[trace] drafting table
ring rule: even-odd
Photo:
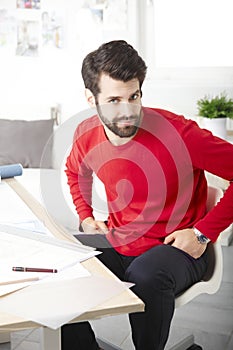
[[[139,312],[144,310],[144,304],[131,290],[127,289],[120,294],[90,310],[84,313],[80,316],[72,321],[73,322],[96,319],[101,317],[126,313]],[[75,238],[61,226],[53,221],[48,215],[46,211],[42,206],[30,193],[26,191],[19,182],[13,178],[4,180],[12,189],[22,197],[23,193],[24,200],[31,210],[35,213],[39,220],[42,220],[53,234],[57,237],[66,240],[75,241]],[[11,331],[36,327],[40,327],[42,326],[33,322],[25,320],[21,318],[4,313],[0,313],[0,332]],[[43,335],[41,340],[42,350],[61,350],[60,335],[60,329],[54,330],[43,326]],[[84,267],[94,275],[97,274],[112,279],[118,279],[96,258],[92,258],[82,263]]]

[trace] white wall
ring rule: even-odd
[[[128,22],[126,27],[121,30],[102,31],[99,25],[88,20],[88,11],[79,12],[80,8],[84,1],[68,0],[44,0],[40,2],[46,5],[48,10],[55,9],[58,13],[62,13],[64,18],[64,44],[62,49],[53,49],[49,48],[41,51],[38,57],[24,57],[16,56],[14,52],[0,48],[0,118],[31,119],[46,118],[50,117],[50,108],[58,103],[62,106],[62,121],[87,108],[84,96],[84,89],[80,72],[82,60],[86,53],[95,48],[103,41],[119,38],[124,38],[133,44],[146,61],[148,66],[148,76],[143,87],[143,104],[169,109],[175,112],[180,113],[192,118],[196,115],[196,100],[205,95],[213,95],[225,91],[233,98],[233,67],[227,67],[196,68],[188,67],[184,68],[156,67],[156,55],[154,39],[154,16],[153,1],[135,0],[128,0]],[[16,0],[0,0],[0,9],[9,7],[14,12]],[[86,19],[81,28],[80,24],[82,19]]]
[[[80,7],[86,2],[83,0],[43,0],[41,3],[44,10],[48,11],[55,10],[57,14],[62,14],[64,20],[63,24],[64,28],[64,44],[62,49],[48,48],[39,50],[39,57],[23,57],[15,55],[15,44],[7,49],[0,46],[0,118],[27,119],[50,118],[50,108],[60,103],[62,113],[61,120],[63,121],[88,107],[84,95],[84,88],[80,73],[82,60],[88,52],[95,49],[104,41],[115,39],[119,39],[123,37],[137,47],[137,34],[134,30],[136,26],[137,14],[137,9],[135,0],[127,0],[130,7],[130,15],[127,23],[121,28],[117,22],[118,16],[115,19],[116,24],[108,32],[97,20],[93,20],[88,9]],[[23,18],[38,17],[42,11],[34,10],[23,10],[15,9],[16,0],[0,0],[0,8],[7,8],[13,16]],[[115,2],[115,6],[120,5],[123,0],[119,0]]]
[[[0,105],[0,117],[4,118],[29,119],[46,118],[50,117],[50,108],[58,103],[61,103],[64,117],[73,113],[76,108],[84,108],[83,89],[81,82],[80,75],[81,57],[77,56],[75,51],[71,45],[70,40],[73,39],[73,45],[76,45],[75,38],[72,37],[72,27],[74,23],[76,11],[81,6],[82,1],[76,2],[73,0],[69,0],[69,6],[64,6],[65,0],[47,0],[41,3],[46,4],[46,10],[55,9],[57,13],[63,13],[64,22],[63,24],[65,36],[65,42],[62,49],[52,48],[49,47],[40,51],[38,57],[28,57],[16,56],[10,47],[7,51],[4,47],[0,51],[0,92],[1,96]],[[30,16],[33,11],[38,18],[38,10],[15,10],[11,5],[13,15],[18,16],[20,11],[26,16]],[[0,0],[0,7],[8,8],[5,0]],[[8,4],[15,4],[16,0],[8,0]],[[72,4],[76,4],[73,10]]]
[[[197,100],[205,96],[215,96],[225,91],[228,96],[233,98],[233,68],[219,68],[206,68],[202,70],[194,68],[176,70],[176,73],[172,70],[167,69],[167,77],[159,69],[155,71],[154,76],[148,78],[145,82],[143,92],[143,101],[145,105],[170,109],[179,114],[183,114],[190,118],[197,116]]]

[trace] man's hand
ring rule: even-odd
[[[193,229],[184,229],[182,230],[174,231],[174,232],[166,237],[164,241],[164,244],[169,244],[186,252],[194,258],[196,259],[200,257],[204,252],[206,250],[207,244],[200,244],[198,241]]]
[[[95,234],[105,234],[108,232],[108,228],[105,224],[105,223],[101,221],[97,221],[95,220],[91,217],[87,217],[87,218],[83,220],[81,224],[83,229],[84,233]]]

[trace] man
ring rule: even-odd
[[[146,65],[135,49],[124,41],[120,40],[103,44],[95,51],[87,55],[83,62],[82,71],[87,101],[91,107],[96,107],[97,114],[81,123],[76,130],[73,147],[67,161],[66,172],[71,193],[85,234],[76,237],[85,244],[94,246],[103,252],[98,258],[121,279],[135,284],[132,290],[145,302],[145,313],[129,314],[134,345],[137,350],[163,350],[169,334],[170,323],[173,315],[175,296],[202,278],[208,264],[206,250],[209,241],[214,242],[222,230],[229,226],[233,220],[233,184],[231,183],[222,200],[210,212],[206,214],[207,184],[204,173],[204,169],[232,182],[233,176],[233,146],[225,141],[213,136],[210,132],[200,129],[196,123],[167,111],[142,107],[142,85],[146,75]],[[72,326],[77,329],[63,328],[63,341],[64,349],[76,349],[76,347],[66,347],[69,343],[69,334],[76,340],[78,349],[99,349],[89,323]],[[94,172],[105,185],[109,214],[106,222],[96,220],[93,215],[92,202],[92,176]]]

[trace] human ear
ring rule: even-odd
[[[93,94],[90,89],[86,88],[85,91],[85,96],[89,105],[92,109],[93,106],[94,108],[96,104],[95,103],[95,98]]]

